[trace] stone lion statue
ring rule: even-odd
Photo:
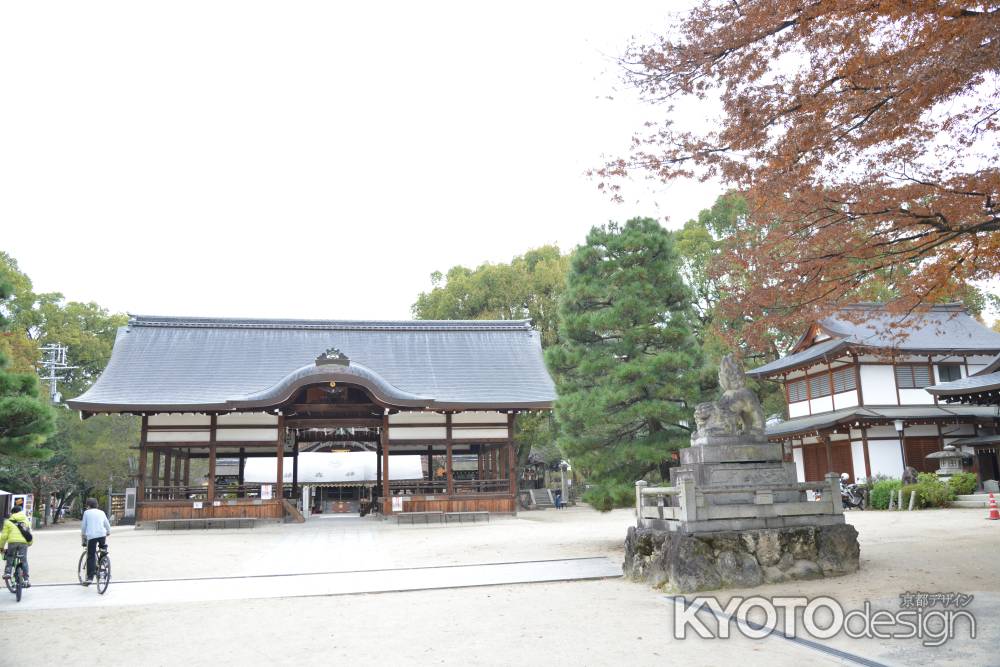
[[[734,356],[730,353],[722,359],[719,371],[719,383],[723,391],[721,398],[714,402],[699,404],[694,411],[697,430],[693,437],[706,436],[732,436],[741,435],[751,439],[762,439],[764,435],[764,418],[763,411],[755,394],[746,386],[743,373]]]

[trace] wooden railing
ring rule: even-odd
[[[146,486],[144,490],[144,500],[149,501],[207,500],[208,490],[206,486]],[[242,498],[260,498],[260,484],[245,484],[241,485],[215,485],[215,500]]]
[[[398,480],[396,481],[390,481],[389,486],[391,492],[408,492],[415,495],[430,495],[443,494],[447,493],[447,482],[443,480]]]
[[[390,482],[390,492],[403,493],[408,492],[415,495],[444,495],[448,493],[448,483],[444,480],[399,480]],[[452,487],[455,494],[492,494],[509,492],[510,482],[506,479],[495,479],[491,480],[453,480]]]
[[[637,523],[640,527],[645,526],[648,520],[689,522],[722,519],[841,514],[843,510],[841,502],[838,475],[831,473],[822,481],[763,487],[697,487],[692,479],[684,479],[677,487],[649,487],[647,482],[641,480],[636,482],[636,505]],[[705,496],[725,494],[752,494],[752,502],[725,504],[705,503]],[[817,500],[809,501],[775,502],[774,494],[782,492],[805,492],[818,491]]]
[[[205,500],[207,497],[207,487],[203,486],[145,486],[143,500],[148,501],[198,500]]]
[[[491,480],[454,480],[453,485],[455,493],[504,493],[509,492],[510,486],[509,480],[505,479],[493,479]]]

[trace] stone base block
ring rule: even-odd
[[[701,533],[726,532],[816,526],[840,525],[845,523],[845,517],[841,514],[812,514],[808,515],[789,515],[785,516],[718,519],[695,521],[662,520],[650,518],[644,519],[644,525],[648,528],[659,530],[676,531],[690,534]]]
[[[752,487],[789,486],[797,483],[794,463],[778,461],[755,463],[694,463],[671,468],[671,483],[676,486],[684,479],[692,479],[700,489],[711,489],[720,490],[726,487]],[[704,495],[704,502],[708,504],[750,504],[754,502],[752,493],[713,493]],[[804,492],[794,491],[780,491],[774,493],[774,502],[797,502],[805,499]]]
[[[673,592],[686,593],[724,588],[748,588],[770,583],[844,575],[858,570],[860,550],[856,529],[850,524],[827,525],[695,534],[631,527],[627,533],[624,575],[633,581],[646,583]]]
[[[783,446],[779,443],[757,442],[738,442],[730,444],[726,444],[695,446],[681,449],[679,454],[682,465],[687,465],[699,463],[746,463],[781,462],[783,458]]]

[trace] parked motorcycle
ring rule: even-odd
[[[848,483],[849,476],[845,473],[841,475],[840,487],[842,503],[844,509],[855,509],[864,510],[865,498],[864,493],[861,487],[854,483]]]

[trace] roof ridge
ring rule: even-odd
[[[128,323],[130,327],[256,329],[312,329],[345,330],[426,330],[449,331],[478,330],[531,330],[531,319],[509,320],[333,320],[266,318],[226,318],[138,315],[130,314]]]
[[[968,312],[965,306],[960,302],[947,302],[949,303],[931,304],[927,304],[917,307],[910,312],[904,314],[907,316],[929,312]],[[890,313],[886,302],[858,302],[839,306],[829,314],[833,315],[837,312],[847,310],[878,310]]]

